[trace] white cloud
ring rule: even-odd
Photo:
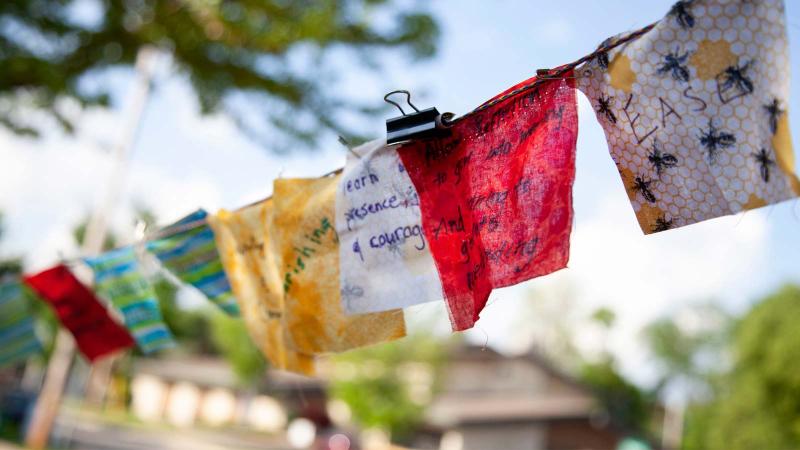
[[[71,229],[102,201],[113,166],[110,155],[93,143],[107,140],[101,133],[113,129],[112,113],[86,115],[83,121],[85,132],[74,138],[56,136],[39,140],[24,139],[0,131],[0,209],[4,212],[9,230],[8,238],[3,242],[4,254],[24,254],[31,268],[41,268],[56,261],[58,254],[73,256],[76,250],[72,244]],[[113,229],[126,233],[131,231],[134,219],[132,207],[135,201],[152,208],[158,217],[177,218],[176,214],[189,212],[198,205],[218,206],[220,202],[220,192],[212,183],[194,176],[176,178],[157,166],[133,163],[123,184],[123,192],[111,220]]]

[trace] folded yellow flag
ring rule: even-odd
[[[299,353],[287,348],[284,341],[283,302],[283,290],[274,258],[274,252],[269,251],[270,244],[267,231],[273,211],[272,202],[268,200],[236,212],[222,210],[215,216],[208,216],[207,220],[215,233],[215,237],[225,271],[231,283],[232,289],[251,337],[270,362],[273,367],[309,375],[314,374],[314,360],[312,356]]]
[[[289,344],[299,351],[312,354],[328,352],[337,352],[399,338],[405,336],[405,325],[403,311],[399,309],[379,313],[346,315],[342,308],[339,278],[339,244],[335,226],[335,198],[339,176],[316,179],[280,179],[275,181],[273,198],[274,206],[273,226],[269,229],[279,265],[285,298],[285,313],[284,320],[287,328]]]

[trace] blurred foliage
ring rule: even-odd
[[[158,276],[152,282],[160,307],[164,321],[176,340],[181,346],[181,348],[191,353],[204,354],[216,354],[216,348],[211,337],[211,326],[209,318],[210,313],[206,308],[194,309],[181,308],[178,304],[177,297],[178,287],[162,276]]]
[[[79,247],[83,245],[85,239],[89,221],[88,216],[72,229],[72,235],[75,242]],[[115,248],[117,244],[117,236],[113,233],[107,233],[103,241],[102,250],[105,251]]]
[[[656,405],[653,396],[625,378],[618,368],[618,364],[608,345],[609,335],[616,322],[616,313],[608,307],[602,307],[595,310],[588,318],[593,323],[599,327],[599,344],[601,349],[599,357],[594,358],[580,357],[577,366],[578,379],[592,390],[599,404],[608,414],[610,419],[615,425],[624,429],[630,434],[648,438],[651,434],[651,419]]]
[[[215,311],[211,318],[211,339],[216,349],[229,363],[242,384],[251,385],[261,380],[264,376],[267,365],[265,358],[252,341],[248,333],[243,320],[231,317],[219,311]]]
[[[729,358],[728,347],[735,322],[732,316],[715,304],[705,303],[687,308],[679,312],[678,317],[666,317],[655,320],[645,327],[643,334],[650,351],[655,359],[659,370],[658,380],[655,390],[660,392],[671,384],[679,384],[691,390],[690,394],[707,395],[720,374],[726,371]]]
[[[606,307],[602,307],[595,310],[591,317],[594,321],[600,324],[607,329],[611,329],[616,321],[616,313],[611,309]]]
[[[635,434],[645,434],[650,424],[650,418],[654,405],[653,401],[641,390],[634,384],[630,382],[619,372],[613,359],[606,358],[600,362],[584,364],[580,371],[579,379],[591,388],[598,400],[608,412],[614,423]]]
[[[133,66],[139,48],[152,47],[170,55],[174,70],[185,76],[193,88],[203,113],[226,112],[253,137],[267,141],[254,130],[266,124],[281,133],[269,136],[272,149],[288,149],[299,142],[312,146],[322,131],[329,130],[347,136],[349,130],[335,119],[334,111],[366,112],[365,108],[339,96],[328,86],[335,81],[335,69],[326,56],[338,48],[356,51],[364,68],[377,69],[376,52],[392,48],[407,53],[413,58],[427,58],[434,53],[439,32],[435,21],[421,3],[395,0],[82,0],[5,0],[0,3],[0,111],[0,125],[22,135],[38,135],[37,121],[27,120],[21,107],[45,112],[68,132],[75,128],[69,106],[107,106],[111,87],[95,76],[107,68]],[[237,95],[246,99],[248,108],[235,108],[231,98]],[[279,148],[274,144],[281,136],[285,142]]]
[[[428,335],[415,334],[398,341],[352,351],[333,357],[334,369],[329,391],[333,397],[344,402],[349,406],[354,420],[359,426],[367,428],[379,428],[391,434],[392,442],[403,443],[423,420],[425,411],[437,388],[438,375],[445,362],[447,343]]]
[[[800,286],[786,286],[756,303],[743,317],[736,319],[717,307],[705,305],[693,309],[688,317],[684,314],[658,320],[647,327],[645,334],[652,353],[660,364],[661,379],[658,388],[677,382],[689,397],[682,446],[682,450],[709,450],[800,449],[800,334],[796,325],[800,320]]]
[[[694,410],[705,411],[704,415],[691,413],[687,428],[686,449],[739,450],[760,448],[769,449],[800,449],[800,332],[797,325],[800,321],[800,286],[786,286],[755,305],[737,324],[732,342],[733,366],[710,401],[694,406]]]
[[[242,385],[251,387],[263,379],[267,364],[260,351],[251,340],[242,319],[231,317],[211,306],[191,309],[179,307],[176,296],[178,287],[163,277],[158,277],[153,283],[159,302],[164,320],[176,340],[180,345],[180,350],[192,354],[221,356],[227,360]]]

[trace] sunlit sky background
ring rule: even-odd
[[[800,203],[794,201],[647,237],[641,233],[589,103],[580,94],[580,128],[575,199],[576,216],[569,269],[494,293],[476,328],[467,333],[471,340],[507,351],[522,351],[535,337],[542,346],[549,341],[541,333],[557,320],[571,327],[584,351],[597,350],[600,333],[582,320],[599,306],[609,306],[618,314],[617,327],[608,338],[626,373],[645,383],[650,380],[652,364],[642,346],[640,328],[649,321],[695,301],[716,300],[734,312],[744,311],[750,302],[784,282],[800,282]],[[655,22],[668,11],[671,0],[555,2],[452,0],[430,3],[443,28],[440,51],[432,60],[412,66],[402,55],[386,54],[383,73],[368,72],[349,52],[336,52],[332,61],[341,69],[340,82],[330,88],[379,105],[385,92],[402,87],[413,91],[418,106],[437,106],[440,111],[465,112],[513,84],[534,75],[536,70],[569,62],[593,50],[605,37]],[[164,224],[202,206],[212,212],[220,207],[233,208],[268,195],[275,177],[318,176],[344,164],[344,149],[332,138],[317,150],[281,157],[251,142],[225,117],[201,117],[187,83],[164,63],[157,70],[155,92],[149,104],[133,154],[125,194],[114,217],[115,229],[132,239],[132,205],[137,202],[153,209]],[[8,234],[2,245],[2,255],[23,255],[31,272],[55,263],[58,254],[77,255],[69,232],[101,198],[111,164],[108,149],[118,138],[133,79],[131,71],[115,71],[102,79],[114,84],[115,101],[113,110],[86,113],[76,136],[70,138],[53,132],[46,140],[21,139],[0,131],[0,207],[7,215]],[[798,86],[800,51],[800,3],[787,2],[794,87]],[[430,304],[412,309],[408,320],[435,326],[442,334],[448,330],[446,312],[439,306]],[[385,133],[385,120],[393,111],[366,121],[366,131],[377,138]],[[795,136],[800,132],[798,114],[789,116]],[[792,96],[789,111],[800,111],[797,94]]]

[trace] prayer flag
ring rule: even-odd
[[[405,322],[402,310],[356,315],[346,315],[341,302],[339,278],[339,244],[335,226],[335,201],[337,186],[341,176],[315,179],[279,179],[275,181],[273,198],[274,212],[272,225],[269,229],[285,295],[285,320],[290,344],[300,351],[307,353],[341,352],[354,348],[395,339],[405,336]]]
[[[168,233],[172,230],[176,230],[174,234],[147,243],[147,249],[155,255],[167,269],[182,281],[195,287],[222,310],[232,316],[238,316],[240,311],[231,291],[230,284],[222,266],[212,230],[206,223],[197,224],[189,229],[177,231],[185,225],[204,221],[207,216],[206,211],[198,210],[163,230]]]
[[[337,190],[336,207],[336,228],[340,241],[340,281],[342,302],[346,314],[352,314],[383,311],[443,299],[442,286],[423,229],[418,195],[396,151],[396,146],[386,146],[385,140],[377,140],[355,148],[349,156]]]
[[[29,301],[25,296],[20,283],[15,280],[0,280],[0,367],[9,365],[26,360],[29,357],[41,351],[41,345],[36,335],[35,328],[35,322]]]
[[[313,356],[309,354],[302,354],[287,348],[285,344],[283,291],[273,253],[267,250],[272,244],[269,238],[268,228],[273,212],[272,202],[268,200],[235,212],[222,210],[215,216],[208,216],[208,220],[214,232],[225,270],[229,278],[250,336],[274,368],[310,375],[314,374],[315,369]]]
[[[127,331],[110,317],[107,311],[91,291],[76,279],[66,266],[59,265],[34,275],[25,277],[26,283],[51,306],[62,324],[74,336],[77,347],[88,360],[93,361],[108,354],[134,346],[134,341]]]
[[[577,126],[575,95],[570,72],[562,79],[528,80],[489,101],[476,112],[459,120],[449,128],[450,136],[426,141],[416,141],[402,146],[398,151],[420,198],[423,228],[440,275],[454,331],[473,327],[492,289],[514,284],[564,268],[569,257],[569,240],[572,223],[572,194]]]
[[[644,35],[600,54],[575,71],[580,75],[578,86],[590,100],[607,137],[609,148],[642,229],[646,235],[790,199],[800,194],[800,181],[796,178],[788,117],[790,67],[783,1],[763,0],[735,2],[716,0],[678,1],[663,19]],[[612,44],[623,36],[608,39],[604,44]]]
[[[163,320],[155,293],[151,285],[140,271],[139,263],[133,247],[128,246],[104,253],[98,256],[84,259],[95,273],[94,284],[96,292],[110,301],[115,308],[122,313],[125,325],[144,354],[174,346],[174,342],[171,334]]]

